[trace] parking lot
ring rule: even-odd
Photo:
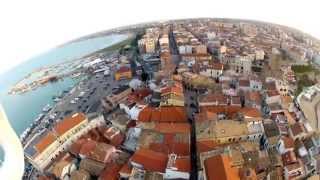
[[[114,89],[120,86],[128,84],[130,80],[115,81],[113,75],[115,70],[111,70],[109,75],[106,75],[102,72],[91,75],[87,75],[87,78],[81,81],[67,93],[60,99],[44,117],[29,136],[30,137],[44,129],[50,128],[58,121],[62,120],[66,116],[70,115],[77,112],[85,112],[83,113],[92,112],[98,112],[98,113],[103,111],[100,101],[101,98],[110,94],[111,94]],[[27,142],[28,138],[24,141]]]

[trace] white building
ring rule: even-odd
[[[251,80],[250,78],[250,89],[253,91],[260,91],[262,88],[262,81],[256,78],[252,78]]]
[[[285,82],[281,80],[277,79],[275,82],[277,91],[278,91],[281,96],[286,96],[290,94],[288,94],[289,92],[289,85]]]
[[[214,32],[207,32],[207,37],[209,41],[214,40],[216,37],[216,33]]]
[[[189,158],[179,157],[175,154],[170,154],[168,159],[167,166],[166,170],[165,171],[164,178],[169,180],[170,179],[189,179],[190,175],[190,169],[185,167],[190,167],[190,159]],[[189,165],[187,165],[188,163]]]
[[[255,50],[255,59],[258,60],[264,60],[265,52],[261,49],[257,50]]]
[[[104,120],[103,117],[99,117],[89,122],[87,117],[82,113],[76,113],[71,116],[66,118],[55,125],[52,131],[45,130],[37,135],[31,140],[28,142],[24,148],[25,154],[26,157],[31,164],[40,171],[43,171],[59,154],[63,152],[75,142],[79,138],[84,134],[88,133],[91,129],[95,128],[104,124]]]
[[[238,56],[234,58],[234,59],[230,61],[230,65],[231,69],[235,71],[235,73],[240,74],[245,74],[247,75],[251,73],[252,61],[253,59],[251,57],[247,56]]]
[[[211,65],[210,66],[209,64],[207,68],[206,68],[201,71],[200,70],[200,74],[206,76],[206,77],[217,78],[221,76],[222,76],[223,72],[223,68],[224,68],[223,64],[219,63],[215,63]]]

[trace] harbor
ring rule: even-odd
[[[31,72],[42,70],[42,72],[47,68],[51,67],[53,72],[55,72],[52,67],[59,65],[62,69],[64,63],[66,65],[69,60],[71,65],[73,61],[88,59],[90,61],[89,57],[90,57],[102,49],[115,46],[119,43],[121,43],[131,36],[124,34],[118,34],[116,35],[111,35],[104,37],[98,37],[87,40],[76,42],[59,47],[32,59],[20,66],[20,68],[7,73],[0,79],[1,85],[6,85],[1,87],[0,88],[0,100],[14,129],[18,135],[22,135],[25,130],[27,135],[32,129],[32,125],[47,104],[50,104],[52,107],[56,104],[62,101],[62,92],[64,92],[63,96],[67,95],[68,92],[81,81],[87,77],[83,73],[72,73],[56,81],[45,83],[47,84],[40,84],[35,88],[25,89],[28,91],[8,95],[8,92],[19,82]],[[37,79],[35,78],[28,77],[30,81],[23,81],[23,83],[28,84],[32,80]],[[39,73],[35,73],[36,77],[41,77]],[[67,70],[71,73],[70,69]]]
[[[65,77],[67,79],[76,81],[73,85],[67,86],[50,96],[51,103],[48,103],[43,106],[40,113],[36,117],[29,127],[21,134],[20,139],[23,145],[30,141],[37,134],[46,129],[50,129],[55,124],[60,121],[65,117],[76,112],[82,112],[88,114],[95,112],[102,112],[102,107],[100,102],[101,98],[111,93],[114,87],[124,86],[129,84],[129,80],[116,81],[114,76],[119,56],[119,54],[116,50],[115,52],[107,52],[107,55],[103,53],[95,53],[88,57],[83,58],[81,62],[75,61],[79,63],[77,67],[77,74]],[[80,67],[81,71],[78,71]],[[53,82],[51,85],[55,85]]]

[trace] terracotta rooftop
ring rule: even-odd
[[[116,72],[117,73],[122,73],[127,72],[132,70],[130,68],[126,66],[123,66],[119,68]]]
[[[71,129],[77,125],[85,120],[86,120],[86,118],[85,114],[81,113],[77,113],[75,114],[74,114],[57,123],[54,128],[55,132],[60,136],[67,132],[67,131]]]
[[[227,97],[221,94],[207,94],[209,95],[202,96],[199,98],[199,102],[201,103],[212,102],[218,102],[218,104],[227,104]]]
[[[119,165],[115,163],[110,163],[112,164],[107,164],[105,168],[101,173],[99,177],[99,180],[118,180],[119,178],[119,172],[121,168],[121,165]]]
[[[247,80],[239,80],[239,86],[244,87],[249,87],[250,85],[250,81],[246,79]]]
[[[212,140],[206,140],[204,141],[197,141],[197,148],[198,152],[207,152],[213,150],[219,146],[217,143]]]
[[[128,96],[128,100],[131,101],[136,102],[141,100],[151,94],[152,92],[151,90],[147,88],[142,88],[144,89],[140,89],[136,90],[133,92]]]
[[[297,160],[295,153],[293,151],[289,151],[287,152],[286,153],[282,155],[282,160],[285,166],[291,164],[292,164],[298,161]]]
[[[177,171],[184,172],[190,172],[191,170],[191,162],[189,157],[183,158],[185,157],[178,157],[175,161],[174,167],[177,168]]]
[[[51,132],[49,131],[43,138],[38,141],[38,142],[35,146],[36,149],[38,153],[41,153],[42,152],[50,145],[56,140],[56,136]]]
[[[93,151],[97,145],[97,142],[90,139],[89,139],[81,146],[80,153],[82,155],[88,156],[89,155],[91,151]]]
[[[168,154],[172,153],[176,154],[180,156],[186,156],[190,155],[190,144],[188,143],[182,143],[171,141],[173,142],[168,141],[167,142],[161,143],[150,143],[150,150],[152,150],[156,152],[159,152],[164,154]]]
[[[238,173],[236,169],[231,167],[230,159],[228,156],[224,155],[219,155],[208,158],[204,161],[205,171],[207,178],[207,180],[240,180]]]
[[[145,122],[187,122],[187,116],[186,111],[184,107],[161,107],[157,108],[151,107],[146,107],[140,112],[138,117],[138,121]]]
[[[107,158],[106,156],[111,152],[115,152],[115,150],[116,150],[114,146],[104,143],[98,143],[95,147],[93,151],[90,152],[88,158],[101,162],[105,163],[111,160],[111,159],[110,155],[108,158],[110,159],[105,159]]]
[[[305,130],[303,124],[299,123],[296,123],[292,125],[291,128],[291,129],[293,136],[296,136],[304,132],[305,132]]]
[[[261,114],[259,110],[255,108],[247,107],[243,107],[243,108],[239,106],[225,106],[220,105],[216,106],[210,106],[200,107],[200,112],[207,111],[209,111],[213,113],[218,113],[216,114],[222,113],[226,114],[229,118],[234,118],[234,117],[237,113],[241,113],[246,116],[254,118],[255,117],[261,117]]]
[[[125,138],[123,134],[117,129],[113,127],[108,127],[108,129],[107,127],[103,133],[103,136],[108,140],[109,140],[111,145],[118,146],[122,144]]]
[[[196,113],[195,116],[195,121],[199,122],[202,121],[206,121],[210,120],[212,121],[217,120],[218,117],[217,114],[209,111],[203,111],[199,113]]]
[[[172,93],[180,95],[183,95],[183,89],[179,87],[174,86],[172,87],[166,87],[161,90],[162,95],[163,94]]]
[[[128,163],[127,163],[123,165],[120,170],[119,173],[128,174],[128,175],[131,174],[132,170],[132,166]]]
[[[147,149],[138,149],[131,158],[131,162],[133,162],[142,165],[145,170],[150,171],[160,172],[164,173],[165,171],[168,159],[168,158],[167,154],[165,154],[157,152]]]
[[[190,133],[190,124],[188,123],[156,123],[154,130],[155,130],[162,133]]]
[[[79,139],[71,145],[70,150],[70,152],[76,155],[78,155],[80,152],[82,146],[86,141],[86,139],[82,138],[80,139]]]
[[[252,118],[259,118],[261,117],[261,113],[258,109],[254,108],[241,108],[239,111],[240,114],[241,112],[244,116]]]
[[[285,136],[280,139],[282,139],[284,143],[284,147],[287,149],[290,148],[294,148],[294,140],[290,137],[285,137]]]

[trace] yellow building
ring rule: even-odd
[[[184,106],[184,97],[176,94],[172,92],[164,95],[161,95],[160,107],[161,106]]]
[[[115,76],[115,80],[118,80],[116,81],[123,79],[131,79],[132,77],[132,72],[130,68],[125,66],[124,66],[120,68],[116,71]]]
[[[169,86],[162,89],[161,91],[161,95],[160,106],[184,106],[184,99],[183,88],[181,84],[182,83],[177,82],[173,82],[173,84],[169,85]]]
[[[219,144],[225,144],[244,141],[255,141],[259,139],[262,135],[263,133],[263,127],[261,123],[250,123],[242,121],[234,120],[219,120],[217,121],[207,121],[196,123],[197,142],[198,141],[213,141],[218,143]]]

